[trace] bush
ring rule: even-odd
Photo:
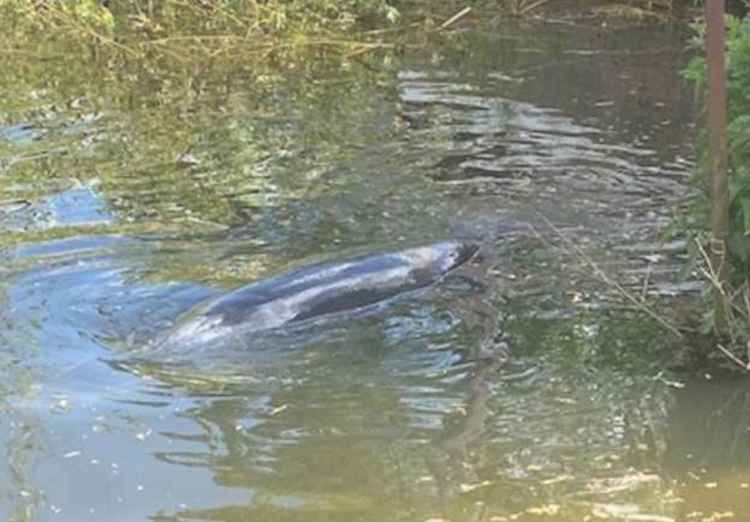
[[[728,144],[730,175],[729,181],[730,199],[729,252],[732,269],[732,279],[739,283],[750,280],[750,17],[743,20],[728,16],[727,34]],[[706,82],[707,75],[705,59],[701,56],[693,59],[684,72],[684,76],[692,82],[703,92]],[[699,155],[702,172],[708,173],[707,149],[705,135],[699,145]],[[699,27],[696,42],[703,49],[705,27]]]

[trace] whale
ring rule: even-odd
[[[409,292],[424,288],[437,282],[450,272],[473,258],[481,248],[475,241],[447,240],[441,242],[399,250],[377,252],[313,264],[244,286],[197,305],[177,319],[174,325],[155,344],[176,346],[206,343],[224,336],[251,333],[278,328],[289,324],[367,307]]]

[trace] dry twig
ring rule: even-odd
[[[438,27],[437,31],[445,30],[472,12],[472,7],[466,7],[451,17]]]
[[[717,348],[728,358],[740,367],[747,371],[750,371],[750,362],[746,363],[741,360],[737,357],[729,350],[720,344],[717,344]]]
[[[732,344],[735,345],[739,344],[737,335],[731,325],[739,320],[746,322],[750,320],[750,298],[747,287],[745,284],[736,291],[741,293],[742,301],[744,305],[744,309],[736,303],[736,294],[732,296],[727,296],[725,287],[721,283],[712,263],[709,255],[702,243],[696,238],[695,242],[704,260],[704,265],[700,268],[704,275],[721,295],[725,302],[730,304],[727,310],[730,327],[728,330]],[[744,362],[731,351],[721,344],[716,345],[721,353],[745,371],[750,371],[750,343],[748,343],[748,362]]]
[[[571,240],[548,219],[544,215],[538,214],[542,219],[565,243],[570,249],[573,252],[593,270],[595,275],[606,284],[617,291],[623,297],[635,305],[635,307],[648,315],[679,338],[683,338],[684,334],[673,324],[665,318],[660,315],[645,303],[634,296],[612,278],[592,259],[577,245]]]

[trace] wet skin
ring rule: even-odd
[[[445,241],[439,243],[398,251],[369,254],[311,265],[268,279],[253,283],[199,305],[182,317],[160,343],[179,344],[206,342],[221,336],[240,332],[244,333],[269,329],[289,323],[368,306],[404,293],[428,286],[473,257],[480,248],[475,242]]]

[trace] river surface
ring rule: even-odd
[[[324,102],[310,103],[279,88],[260,100],[241,77],[218,73],[184,89],[145,85],[127,99],[107,100],[97,91],[61,95],[50,82],[0,104],[0,228],[10,240],[0,252],[0,503],[0,519],[12,521],[461,521],[616,520],[648,522],[750,520],[749,390],[743,380],[679,370],[675,355],[685,343],[632,305],[603,280],[611,277],[634,296],[662,302],[696,295],[701,283],[679,275],[688,257],[684,241],[667,236],[675,208],[690,199],[696,112],[693,93],[677,74],[689,57],[684,30],[670,26],[604,28],[600,19],[563,18],[465,30],[435,51],[409,51],[376,82],[331,77],[309,86]],[[347,314],[250,338],[181,351],[156,349],[149,343],[196,303],[242,284],[317,260],[384,248],[427,243],[454,236],[480,237],[484,262],[453,273],[439,284],[366,313]],[[506,233],[508,223],[530,223],[534,228]]]

